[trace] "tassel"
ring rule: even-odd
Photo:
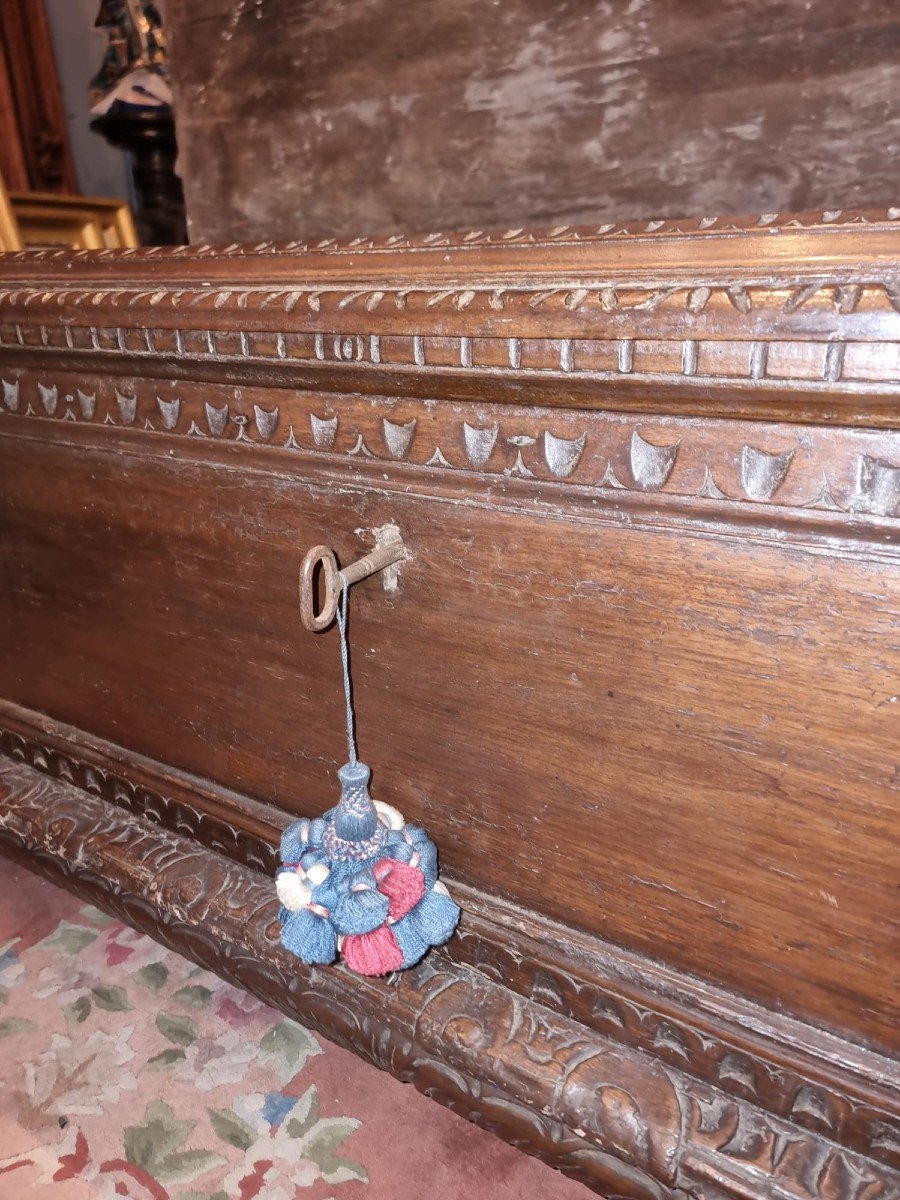
[[[430,891],[426,892],[419,904],[412,910],[407,919],[415,924],[423,938],[431,945],[441,944],[449,939],[456,927],[460,913],[459,908],[450,896],[444,885],[438,883]]]
[[[292,913],[303,911],[312,900],[312,889],[295,868],[286,866],[279,869],[276,875],[276,889],[278,897],[283,907]]]
[[[408,825],[389,834],[386,845],[386,853],[401,862],[413,863],[424,875],[426,888],[433,887],[438,878],[437,849],[421,828],[414,825]]]
[[[437,850],[423,829],[406,823],[395,807],[371,800],[368,788],[371,770],[356,758],[346,636],[347,592],[345,585],[339,614],[350,761],[338,770],[341,792],[339,803],[320,818],[294,820],[283,833],[280,849],[283,865],[276,873],[276,890],[281,901],[281,940],[285,948],[308,963],[333,963],[339,950],[348,968],[363,975],[378,976],[415,964],[431,947],[450,939],[461,911],[438,880]]]
[[[285,829],[282,835],[280,845],[280,855],[283,863],[288,864],[299,862],[302,855],[309,845],[309,833],[311,822],[304,818],[293,822]]]
[[[389,899],[375,888],[373,879],[372,885],[359,883],[351,886],[350,890],[338,900],[332,915],[332,921],[339,935],[359,935],[368,933],[385,924],[389,913]]]
[[[280,915],[282,945],[288,950],[310,964],[329,964],[334,961],[337,950],[337,936],[333,927],[328,919],[312,912],[308,908],[293,914],[283,907]]]
[[[375,864],[374,873],[379,891],[388,899],[388,915],[393,922],[403,917],[420,902],[425,892],[425,879],[423,873],[415,867],[400,861],[381,859]]]
[[[408,916],[390,926],[403,957],[403,966],[408,967],[421,959],[429,948],[430,944],[420,931],[413,919]]]
[[[383,925],[379,929],[361,936],[349,936],[342,942],[342,954],[348,967],[359,974],[370,976],[378,976],[386,974],[405,966],[404,957],[390,926]]]
[[[430,946],[441,944],[450,938],[459,919],[459,907],[453,902],[444,886],[439,883],[432,890],[428,891],[409,913],[392,925],[392,930],[404,956],[404,966],[408,966],[420,959]]]
[[[447,941],[456,927],[460,910],[437,879],[437,851],[421,828],[406,824],[395,808],[375,805],[368,793],[369,767],[357,761],[340,769],[342,792],[340,803],[317,821],[295,820],[281,839],[285,864],[277,872],[276,887],[283,906],[282,944],[308,963],[333,962],[339,949],[349,968],[367,976],[384,974],[419,961],[431,946]],[[322,926],[328,926],[331,936],[325,936]],[[319,848],[310,847],[313,836]]]

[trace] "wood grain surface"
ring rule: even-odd
[[[763,1001],[886,1043],[896,1034],[893,975],[871,970],[892,956],[895,859],[890,852],[896,781],[892,748],[898,722],[890,654],[900,617],[896,566],[855,554],[816,553],[726,536],[678,535],[554,509],[538,517],[499,511],[474,495],[466,505],[414,494],[352,493],[278,471],[249,477],[230,468],[36,445],[25,458],[6,446],[0,468],[16,507],[4,523],[3,555],[19,652],[0,664],[2,694],[115,742],[299,815],[329,806],[344,738],[336,634],[313,638],[298,625],[296,567],[307,546],[332,541],[345,562],[362,546],[349,531],[396,522],[414,555],[395,599],[368,581],[354,592],[354,677],[361,752],[372,767],[379,796],[431,830],[448,869],[468,883],[739,988]]]

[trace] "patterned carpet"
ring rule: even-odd
[[[478,1129],[252,998],[35,876],[0,858],[0,1199],[5,1200],[299,1200],[530,1200],[589,1200],[590,1192]]]

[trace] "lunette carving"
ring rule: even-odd
[[[137,397],[124,394],[115,389],[115,397],[122,423],[126,425],[133,425],[136,417],[137,403]],[[112,422],[111,414],[107,414],[109,421]]]
[[[852,510],[882,515],[894,514],[900,507],[900,465],[881,461],[865,453],[859,459],[857,469],[857,492],[851,504]]]
[[[47,387],[39,382],[37,385],[39,397],[44,410],[48,416],[53,416],[56,410],[58,401],[58,392],[56,386]]]
[[[0,727],[0,755],[14,762],[25,764],[50,777],[64,781],[140,817],[189,837],[216,852],[272,876],[279,861],[275,844],[254,836],[198,806],[167,796],[160,791],[136,784],[124,774],[63,752],[37,739],[26,737],[11,729]]]
[[[630,449],[630,460],[632,475],[640,488],[656,490],[663,487],[668,480],[674,467],[680,442],[664,446],[657,446],[643,438],[636,428],[632,434]]]
[[[185,383],[165,399],[156,381],[135,379],[132,394],[123,394],[107,376],[92,376],[70,385],[68,375],[35,377],[20,370],[4,381],[21,406],[5,415],[8,430],[21,420],[69,420],[102,428],[115,426],[140,430],[171,435],[253,443],[277,453],[310,452],[379,459],[401,470],[410,467],[454,468],[593,489],[600,496],[611,490],[776,509],[816,509],[837,515],[864,512],[884,519],[900,516],[900,435],[895,431],[808,428],[802,439],[782,426],[708,419],[700,426],[692,418],[666,417],[640,419],[612,413],[554,412],[551,419],[538,412],[497,405],[498,420],[480,424],[464,405],[435,406],[419,401],[393,402],[346,397],[341,404],[346,420],[319,412],[320,396],[298,392],[273,407],[265,406],[265,390]],[[80,405],[49,415],[39,402],[44,392],[69,389],[77,390]]]
[[[783,483],[794,455],[793,449],[778,454],[759,449],[746,444],[742,449],[741,462],[741,472],[744,489],[751,499],[762,501],[770,500]]]

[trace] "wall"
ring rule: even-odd
[[[101,64],[105,46],[105,35],[93,28],[99,7],[98,0],[44,0],[51,27],[54,47],[80,192],[86,195],[121,197],[131,200],[131,175],[126,154],[111,147],[102,136],[91,131],[88,94],[89,83]]]
[[[893,204],[900,128],[900,13],[888,0],[739,0],[502,0],[416,0],[172,0],[168,5],[183,173],[193,240],[279,238],[470,227]]]

